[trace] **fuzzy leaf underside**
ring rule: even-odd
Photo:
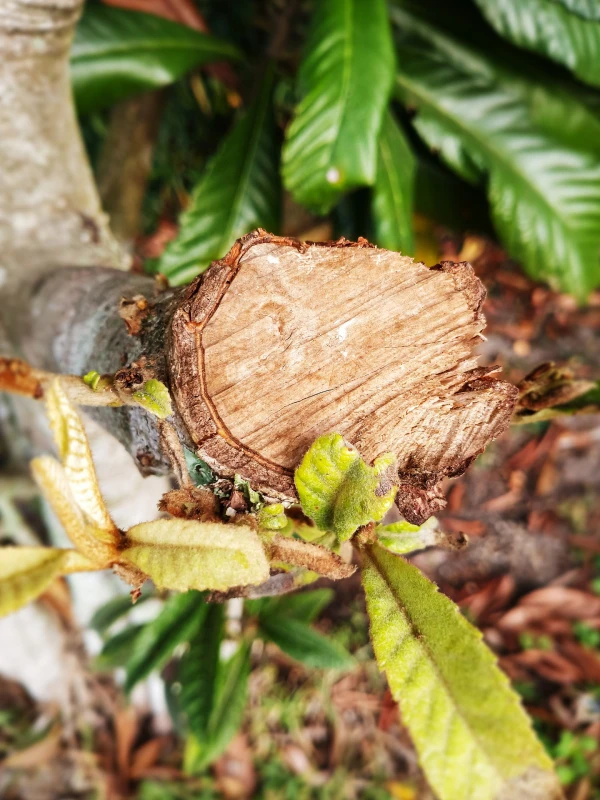
[[[295,473],[295,483],[304,513],[313,520],[320,530],[333,532],[340,541],[345,541],[362,525],[381,519],[392,505],[396,490],[395,486],[383,494],[379,494],[382,473],[392,465],[394,459],[389,454],[376,459],[372,467],[367,466],[355,449],[347,445],[341,435],[334,433],[319,437],[308,450]]]
[[[143,523],[132,527],[127,532],[128,546],[121,554],[122,560],[133,564],[150,577],[158,587],[185,591],[189,589],[223,591],[231,587],[260,583],[268,578],[269,566],[262,546],[256,533],[247,527],[172,518]]]
[[[279,142],[272,108],[273,72],[270,68],[264,78],[259,93],[250,107],[234,126],[215,155],[210,160],[206,170],[194,190],[189,206],[181,217],[179,235],[166,248],[160,260],[159,270],[168,277],[172,286],[186,283],[207,268],[213,260],[221,258],[229,249],[233,241],[254,229],[261,227],[271,231],[278,231],[280,213]]]
[[[418,5],[408,0],[398,0],[393,15],[397,32],[397,46],[403,57],[399,61],[396,88],[397,95],[415,114],[411,120],[424,141],[465,179],[487,187],[493,221],[506,249],[533,278],[545,280],[552,286],[584,298],[600,283],[600,172],[597,125],[575,86],[569,94],[562,85],[553,90],[541,79],[514,74],[493,47],[489,53],[462,43],[458,36],[435,24],[430,0]]]
[[[106,532],[106,541],[113,541],[118,535],[116,527],[109,514],[99,488],[93,461],[84,427],[76,408],[72,405],[58,379],[53,382],[46,395],[47,416],[53,433],[67,480],[72,494],[78,505],[97,529]]]
[[[298,75],[298,87],[301,98],[287,132],[283,155],[283,174],[285,186],[298,202],[320,213],[327,213],[343,193],[359,186],[372,185],[375,179],[377,160],[377,141],[393,78],[394,58],[385,0],[319,0],[314,10],[304,56]]]
[[[429,782],[441,800],[505,800],[525,796],[530,800],[559,800],[562,796],[552,769],[552,763],[535,737],[530,722],[508,680],[498,667],[494,656],[483,643],[481,633],[462,616],[458,608],[414,566],[374,545],[363,553],[363,580],[375,654],[380,668],[386,672],[392,693],[399,704],[403,720],[412,737]]]
[[[385,116],[378,143],[377,173],[372,196],[372,210],[375,235],[375,242],[381,247],[411,255],[414,250],[412,223],[413,200],[416,165],[410,146],[402,130],[390,111]]]
[[[232,44],[166,19],[145,13],[90,3],[85,6],[84,12],[76,30],[71,52],[71,74],[76,104],[80,113],[95,111],[115,103],[129,96],[170,84],[193,68],[212,61],[239,59],[240,53]]]
[[[146,677],[155,670],[160,670],[171,656],[176,646],[183,642],[189,641],[203,621],[207,610],[207,605],[199,592],[190,591],[169,597],[157,617],[146,625],[135,639],[132,655],[127,664],[126,671],[125,691],[129,692],[135,684]]]
[[[514,44],[534,51],[550,58],[568,68],[583,81],[595,86],[600,86],[600,16],[597,3],[595,18],[587,17],[570,8],[570,3],[559,0],[475,0],[488,21],[500,34]]]
[[[87,523],[74,497],[64,469],[55,459],[49,456],[42,456],[32,460],[30,464],[32,475],[71,541],[82,554],[93,560],[101,567],[105,567],[118,558],[113,540],[113,534]]]
[[[57,576],[73,572],[92,570],[96,568],[94,564],[74,550],[42,547],[11,547],[0,547],[0,616],[4,616],[17,610],[33,600],[43,593]]]

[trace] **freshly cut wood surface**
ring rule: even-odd
[[[508,426],[517,390],[489,376],[493,370],[479,368],[473,352],[486,322],[480,311],[485,291],[468,264],[445,263],[431,269],[400,254],[375,248],[364,241],[307,245],[258,231],[237,242],[232,251],[192,285],[174,317],[172,328],[171,375],[178,406],[200,454],[224,474],[236,471],[273,496],[294,497],[292,471],[314,439],[325,432],[338,431],[369,460],[387,450],[396,453],[401,481],[427,491],[445,475],[459,474],[479,452]]]

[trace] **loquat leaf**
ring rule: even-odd
[[[405,521],[401,521],[387,525],[378,525],[375,530],[379,544],[391,552],[397,554],[404,554],[438,544],[443,537],[438,528],[438,521],[433,516],[420,526]]]
[[[293,525],[290,519],[286,516],[283,504],[279,503],[267,505],[260,509],[257,514],[257,520],[260,528],[269,531],[276,531],[281,534],[291,533],[293,529]]]
[[[99,569],[95,564],[74,550],[42,547],[11,547],[0,547],[0,616],[4,616],[17,610],[42,594],[55,578],[60,575],[75,572]]]
[[[84,427],[76,408],[72,405],[58,378],[56,379],[47,393],[47,413],[67,479],[73,496],[79,506],[96,528],[109,534],[108,540],[118,541],[118,531],[108,512],[99,488],[92,457]]]
[[[506,800],[526,797],[530,800],[559,800],[562,796],[551,762],[535,735],[518,696],[512,689],[506,676],[497,666],[495,657],[482,641],[482,634],[462,616],[459,609],[413,565],[374,545],[363,552],[363,580],[375,654],[379,667],[386,672],[392,694],[399,704],[403,722],[407,727],[415,744],[421,765],[433,790],[441,800]]]
[[[363,460],[357,450],[346,443],[340,434],[332,433],[318,438],[309,449],[295,473],[295,482],[303,512],[314,521],[319,529],[333,532],[340,541],[346,541],[361,526],[373,521],[380,521],[391,506],[396,493],[396,486],[391,486],[386,474],[395,461],[393,455],[386,454],[376,459],[370,467]]]
[[[52,507],[59,521],[72,542],[80,552],[97,563],[99,567],[106,567],[118,557],[113,536],[106,531],[88,524],[74,497],[65,469],[51,456],[43,456],[32,460],[30,465],[33,476],[44,495]]]
[[[127,533],[128,546],[121,554],[122,560],[133,564],[150,577],[158,587],[185,591],[189,589],[223,591],[231,587],[260,583],[269,577],[269,566],[262,546],[256,533],[250,527],[172,518],[143,523],[130,528]]]
[[[144,625],[143,629],[135,639],[130,658],[127,660],[126,669],[127,674],[124,688],[127,693],[140,681],[156,670],[161,670],[171,657],[176,647],[184,642],[188,642],[194,637],[197,630],[203,623],[208,607],[200,593],[196,592],[188,592],[169,596],[158,615],[151,621]]]
[[[173,413],[170,395],[168,390],[164,383],[155,379],[148,379],[138,391],[134,392],[132,396],[135,401],[149,412],[160,419],[165,419]]]

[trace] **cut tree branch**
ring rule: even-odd
[[[23,337],[26,355],[36,367],[79,376],[91,370],[118,375],[120,390],[153,376],[170,386],[175,409],[173,424],[182,443],[191,448],[221,476],[239,475],[270,498],[296,502],[292,471],[316,436],[337,430],[369,460],[388,450],[398,457],[399,507],[405,518],[420,522],[441,506],[439,480],[462,473],[487,444],[507,428],[518,392],[515,387],[494,377],[499,368],[480,368],[472,351],[486,323],[481,312],[484,290],[469,264],[444,263],[430,269],[402,255],[373,247],[365,241],[308,244],[258,231],[236,242],[230,252],[187,288],[155,295],[152,279],[108,270],[71,270],[53,273],[36,286],[26,303],[31,334]],[[169,468],[155,419],[140,408],[96,409],[94,413],[131,451],[143,470],[160,472]],[[138,335],[132,334],[120,314],[123,299],[143,296],[148,302]]]

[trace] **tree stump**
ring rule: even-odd
[[[400,487],[398,504],[405,518],[420,522],[441,506],[436,486],[443,477],[460,475],[488,443],[507,428],[517,396],[517,388],[493,377],[499,367],[478,367],[474,347],[482,337],[485,320],[481,310],[486,291],[468,263],[445,262],[430,268],[398,253],[378,249],[364,240],[356,242],[304,243],[257,230],[235,243],[230,252],[191,284],[177,304],[170,328],[168,359],[171,387],[177,407],[199,455],[221,475],[238,474],[270,497],[294,502],[293,469],[313,441],[321,434],[337,431],[369,460],[389,450],[397,456]]]

